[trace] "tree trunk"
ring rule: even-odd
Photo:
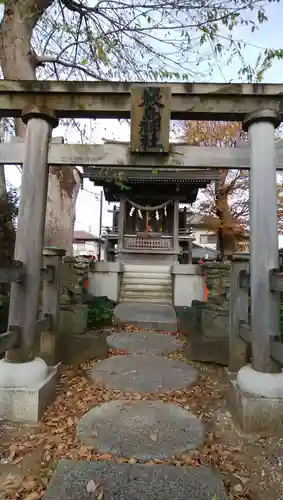
[[[38,21],[45,11],[55,0],[48,0],[10,0],[5,3],[5,9],[0,28],[0,58],[2,70],[5,79],[18,80],[36,80],[36,56],[32,53],[30,43],[33,30]],[[45,244],[64,248],[68,254],[72,254],[72,239],[75,216],[75,208],[77,196],[79,191],[80,179],[78,173],[74,171],[72,167],[64,167],[64,169],[50,168],[46,217]],[[21,120],[15,120],[16,136],[24,137],[25,127]]]
[[[73,255],[73,234],[75,219],[75,206],[80,187],[80,177],[76,169],[68,168],[61,169],[54,167],[50,167],[48,192],[46,216],[45,237],[45,245],[48,246],[56,245],[57,247],[65,249],[67,255]]]

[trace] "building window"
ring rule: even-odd
[[[214,234],[204,234],[200,235],[200,244],[204,244],[202,245],[209,244],[216,244],[217,242],[217,236]]]

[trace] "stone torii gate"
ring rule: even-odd
[[[40,281],[41,256],[43,243],[48,175],[47,164],[62,165],[95,165],[99,168],[119,169],[119,165],[153,167],[165,172],[168,168],[179,169],[186,175],[186,169],[215,168],[250,168],[251,228],[251,268],[253,377],[266,374],[272,385],[272,375],[283,378],[280,367],[273,362],[270,353],[270,336],[279,334],[279,293],[271,292],[269,286],[269,271],[278,267],[278,248],[276,194],[276,167],[281,170],[283,165],[283,157],[280,150],[276,153],[274,130],[281,123],[283,111],[283,85],[215,84],[174,84],[170,85],[152,84],[131,85],[127,83],[43,82],[0,81],[0,116],[22,117],[27,126],[24,144],[18,143],[12,147],[7,158],[7,144],[0,147],[0,163],[23,163],[21,195],[15,251],[15,260],[23,262],[26,273],[24,286],[16,281],[12,283],[9,319],[9,331],[15,326],[21,328],[17,346],[13,345],[1,367],[0,373],[3,395],[9,384],[17,363],[17,376],[13,378],[15,386],[21,387],[26,375],[42,382],[46,372],[34,359],[34,342]],[[132,101],[142,88],[155,88],[166,94],[168,119],[161,128],[166,128],[170,119],[191,120],[195,119],[241,121],[249,137],[249,149],[193,148],[178,145],[171,152],[168,141],[164,140],[162,151],[148,150],[139,155],[136,147],[130,151],[126,146],[73,146],[55,144],[48,148],[52,129],[57,126],[59,118],[127,118],[131,116]],[[131,121],[137,123],[137,117]]]

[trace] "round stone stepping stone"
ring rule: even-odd
[[[86,500],[97,499],[99,494],[103,495],[103,500],[205,500],[228,500],[223,483],[218,474],[204,466],[196,467],[186,467],[165,465],[119,464],[105,462],[61,460],[43,496],[43,500]]]
[[[144,461],[152,459],[163,459],[197,448],[203,443],[204,435],[203,426],[196,416],[176,405],[157,401],[136,401],[116,400],[96,406],[83,416],[77,427],[77,436],[85,445],[90,446],[98,452],[107,453],[121,457],[132,457]]]
[[[184,389],[196,382],[198,378],[198,373],[196,369],[184,362],[173,360],[159,356],[125,355],[119,355],[103,360],[93,366],[89,373],[92,379],[96,384],[101,385],[107,389],[112,390],[119,390],[123,392],[154,393],[164,393],[176,390]]]
[[[147,332],[117,332],[107,337],[107,342],[110,347],[123,350],[135,354],[146,354],[165,355],[183,349],[184,344],[179,340],[170,335],[160,334],[149,331]]]

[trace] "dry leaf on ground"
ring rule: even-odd
[[[158,438],[158,432],[154,432],[150,433],[150,436],[149,436],[152,441],[157,442]]]
[[[87,483],[86,490],[88,493],[94,493],[97,489],[99,486],[99,484],[96,484],[94,480],[91,480]]]
[[[31,493],[24,497],[24,500],[41,500],[42,496],[41,493],[36,492],[32,492],[34,493]]]
[[[101,486],[99,493],[97,497],[97,500],[102,500],[104,497],[104,491],[102,487]]]

